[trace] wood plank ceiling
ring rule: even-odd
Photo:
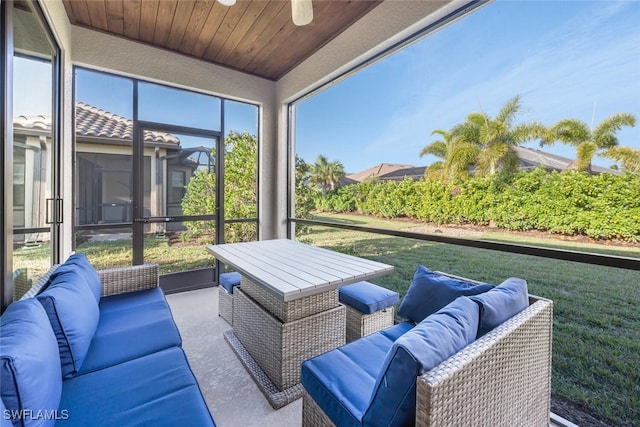
[[[301,27],[294,26],[291,17],[291,8],[289,0],[238,0],[234,6],[226,7],[214,0],[63,0],[67,14],[72,24],[160,47],[275,81],[280,78],[379,4],[383,0],[313,0],[314,17],[311,24]]]

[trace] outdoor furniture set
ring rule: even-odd
[[[232,330],[225,332],[225,337],[272,406],[278,408],[300,398],[303,392],[300,382],[300,367],[303,361],[345,344],[346,328],[346,307],[339,302],[339,288],[348,285],[392,272],[392,266],[284,239],[271,240],[207,246],[207,248],[216,258],[241,274],[241,285],[233,287],[232,308]],[[222,304],[227,295],[224,290]]]
[[[303,396],[303,426],[396,426],[411,425],[426,426],[477,425],[508,426],[515,425],[548,426],[550,409],[552,301],[528,295],[526,280],[511,278],[496,286],[429,270],[420,265],[398,311],[401,323],[393,325],[393,305],[397,303],[397,294],[362,280],[369,277],[345,276],[338,278],[325,277],[322,284],[315,283],[287,293],[283,290],[292,284],[311,281],[312,277],[338,275],[351,269],[343,264],[357,258],[289,241],[269,241],[212,246],[208,249],[221,260],[240,272],[232,287],[232,330],[224,335],[275,409]],[[364,275],[380,275],[393,270],[378,266]],[[353,313],[345,328],[345,311]]]
[[[463,426],[480,425],[503,426],[549,426],[550,407],[552,301],[528,295],[526,281],[512,277],[496,287],[431,271],[420,265],[397,314],[406,321],[359,339],[302,363],[303,405],[303,426],[431,426]]]
[[[158,265],[145,265],[96,271],[82,254],[73,254],[63,265],[55,266],[26,293],[22,299],[11,304],[0,318],[1,394],[0,425],[50,425],[54,423],[64,425],[118,426],[131,425],[184,425],[211,426],[215,425],[181,346],[181,338],[162,290],[158,286]]]

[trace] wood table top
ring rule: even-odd
[[[275,294],[286,302],[314,294],[331,290],[353,283],[388,274],[394,271],[393,266],[285,239],[277,239],[251,242],[235,243],[207,246],[207,250],[213,254],[216,258]]]

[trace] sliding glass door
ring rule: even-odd
[[[5,40],[10,42],[4,58],[6,71],[4,85],[12,95],[2,98],[12,101],[6,107],[4,121],[11,123],[4,130],[5,147],[3,167],[4,175],[3,221],[6,228],[4,232],[7,243],[3,271],[11,276],[4,283],[13,285],[9,298],[7,285],[3,291],[3,305],[22,296],[34,281],[47,271],[52,264],[58,261],[59,253],[60,225],[62,221],[62,200],[60,194],[59,140],[57,119],[58,115],[58,67],[59,50],[47,27],[37,4],[30,2],[8,2],[3,5]]]
[[[207,267],[202,262],[202,255],[206,256],[205,245],[216,243],[216,235],[219,205],[217,172],[219,136],[216,132],[192,129],[188,132],[174,127],[140,123],[136,136],[134,155],[134,183],[134,263],[158,263],[166,273],[177,273]]]

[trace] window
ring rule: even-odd
[[[185,181],[186,173],[183,171],[171,171],[171,183],[170,190],[169,203],[177,204],[181,202],[184,196],[185,192]]]

